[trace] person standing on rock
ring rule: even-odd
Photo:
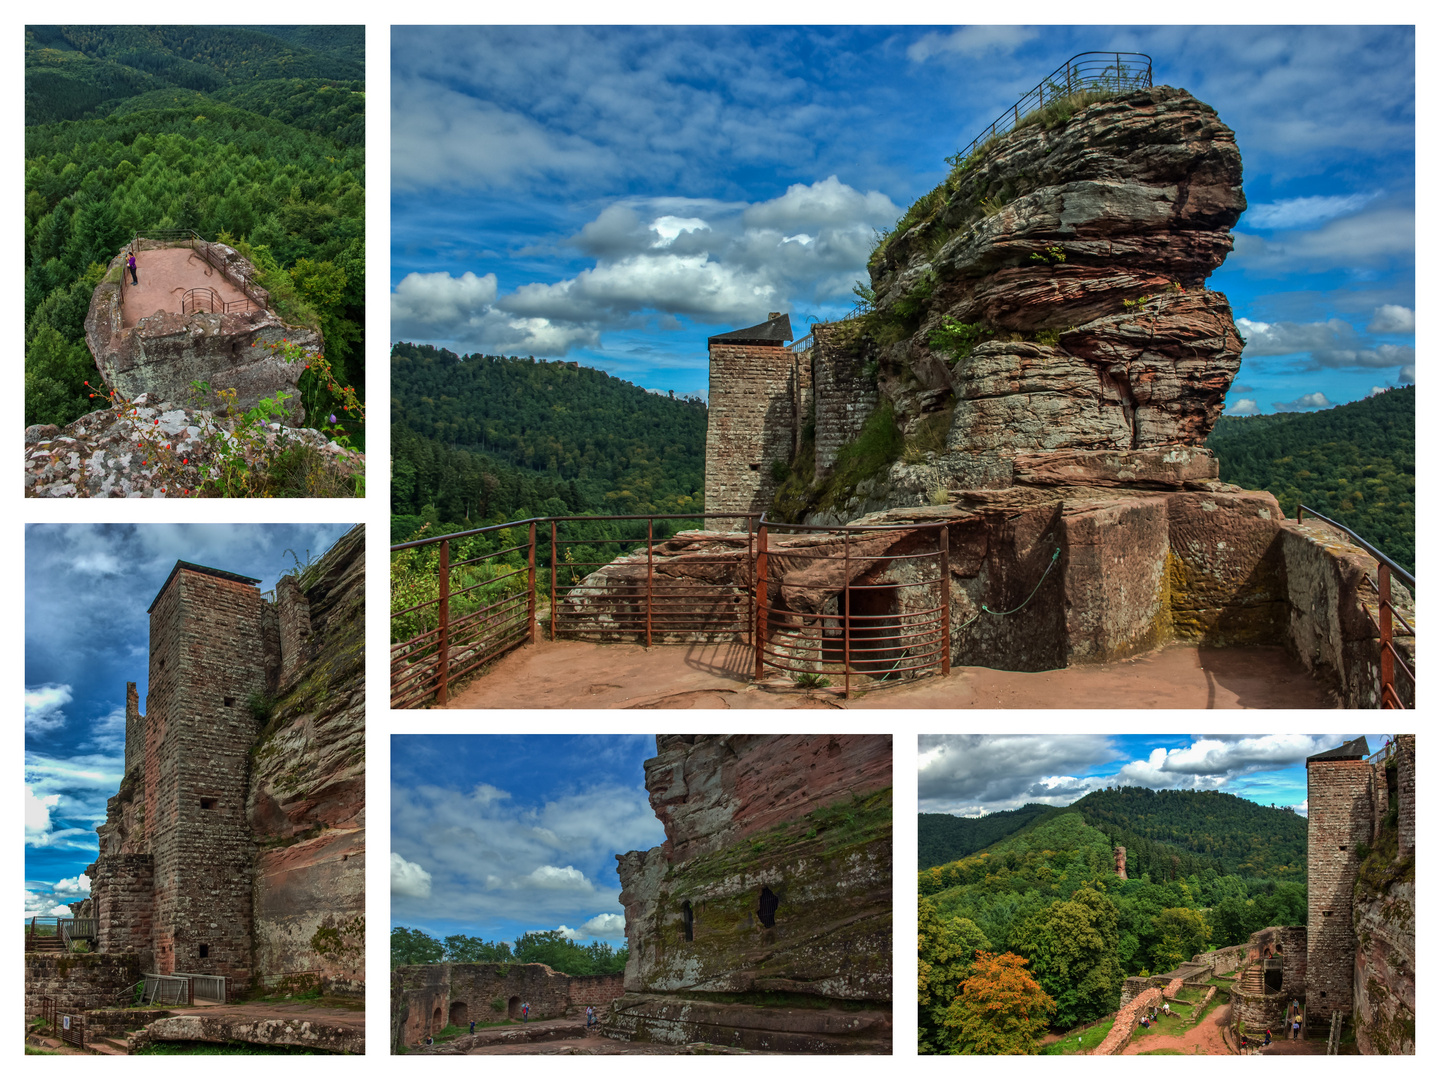
[[[132,277],[132,284],[138,286],[137,261],[133,248],[129,253],[126,265]]]
[[[522,1015],[522,1022],[528,1022],[528,1015],[530,1008],[528,1001],[522,1003],[521,1007]]]
[[[595,1022],[595,1014],[593,1005],[587,1005],[586,1011],[587,1031]]]

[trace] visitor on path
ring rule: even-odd
[[[132,284],[138,285],[137,264],[135,253],[132,248],[129,254],[126,265],[132,277]]]
[[[528,1015],[530,1008],[528,1001],[522,1003],[521,1007],[522,1015],[522,1022],[528,1022]]]
[[[589,1005],[586,1009],[587,1031],[595,1022],[595,1014],[593,1005]]]
[[[1171,1011],[1169,1006],[1168,1001],[1163,1004],[1163,1010],[1164,1014],[1168,1017]]]
[[[1292,1025],[1291,1039],[1294,1040],[1299,1038],[1299,1033],[1301,1025],[1301,1015],[1297,1012],[1293,1020]]]
[[[1248,1054],[1248,1039],[1243,1033],[1240,1037],[1240,1049],[1242,1054]]]
[[[1268,1047],[1272,1041],[1272,1034],[1271,1029],[1267,1029],[1265,1033],[1264,1041],[1263,1045]]]
[[[472,1019],[469,1024],[469,1034],[473,1035],[475,1031],[475,1027],[476,1021]]]

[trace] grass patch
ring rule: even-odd
[[[892,403],[884,402],[871,414],[857,438],[839,450],[831,475],[814,501],[820,509],[834,509],[849,500],[858,485],[887,471],[894,462],[900,459],[905,447],[905,439],[895,422]]]
[[[1046,1047],[1041,1053],[1048,1055],[1061,1055],[1088,1054],[1096,1048],[1110,1032],[1114,1024],[1114,1018],[1085,1029],[1077,1035],[1073,1032],[1061,1037],[1059,1041]]]
[[[955,407],[953,405],[925,417],[915,425],[914,430],[905,440],[902,458],[906,464],[918,464],[925,460],[929,454],[943,454],[946,450],[946,443]]]

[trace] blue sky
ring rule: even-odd
[[[260,589],[272,590],[281,574],[294,571],[293,551],[302,564],[319,557],[349,529],[350,525],[174,524],[27,525],[25,551],[25,914],[53,914],[58,905],[88,896],[89,883],[83,871],[98,855],[95,827],[104,821],[107,799],[117,792],[123,775],[125,682],[136,681],[143,713],[147,708],[149,607],[178,559],[262,579]]]
[[[461,934],[510,943],[527,931],[559,930],[582,944],[598,938],[618,947],[625,943],[615,855],[632,850],[647,850],[664,842],[664,829],[650,808],[642,764],[656,753],[654,735],[554,736],[487,735],[465,736],[393,735],[391,739],[391,925],[421,929],[437,937]]]
[[[949,171],[944,160],[1071,54],[1098,48],[1149,53],[1159,82],[1184,87],[1213,106],[1238,135],[1250,207],[1235,229],[1236,250],[1208,284],[1228,295],[1249,345],[1226,407],[1234,415],[1323,408],[1414,380],[1415,38],[1410,27],[759,27],[395,27],[392,32],[392,337],[470,351],[574,359],[657,391],[707,393],[705,337],[788,310],[796,328],[845,313],[876,236]]]
[[[919,811],[974,816],[1014,809],[1031,802],[1067,806],[1091,791],[1111,786],[1136,786],[1157,789],[1219,790],[1264,805],[1293,806],[1302,814],[1307,811],[1305,758],[1340,746],[1358,735],[919,735]],[[1389,735],[1366,735],[1372,753],[1382,749]]]

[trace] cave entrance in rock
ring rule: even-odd
[[[849,612],[846,621],[849,630],[851,666],[859,673],[883,680],[901,665],[908,651],[904,630],[900,617],[900,585],[888,584],[854,585],[840,597],[843,606],[848,595]]]
[[[779,904],[778,898],[767,885],[762,890],[759,898],[758,915],[761,924],[768,928],[773,928],[775,924],[775,917]]]
[[[453,1027],[464,1027],[468,1022],[468,1010],[466,1002],[454,1002],[450,1004],[449,1021],[449,1025]]]
[[[431,1031],[438,1031],[442,1026],[442,1008],[437,1005],[433,1010]]]
[[[512,996],[508,999],[507,1008],[507,1016],[512,1019],[520,1017],[520,1000],[519,996]]]

